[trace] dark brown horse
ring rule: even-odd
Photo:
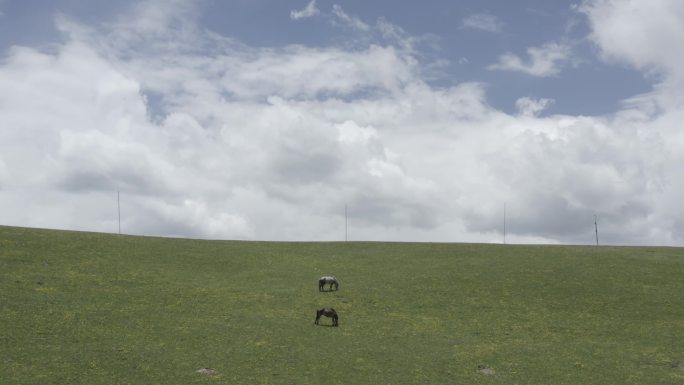
[[[319,320],[321,316],[326,316],[324,317],[332,318],[332,326],[338,326],[338,315],[334,308],[322,308],[316,311],[316,318],[314,323],[317,325],[319,324]]]

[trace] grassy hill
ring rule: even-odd
[[[290,243],[187,240],[0,227],[0,378],[3,384],[519,384],[680,384],[684,382],[684,250],[679,248],[627,247],[535,246],[412,243]],[[340,328],[313,325],[316,307],[334,306],[340,314]],[[318,293],[317,277],[332,273],[340,279],[339,292]],[[203,367],[217,371],[211,376],[196,372]]]

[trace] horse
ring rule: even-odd
[[[333,286],[335,287],[335,290],[338,290],[339,284],[338,279],[334,276],[324,276],[319,278],[319,291],[324,291],[324,288],[327,283],[329,286],[329,291],[331,291]]]
[[[316,318],[314,324],[317,325],[319,324],[319,320],[321,316],[326,316],[324,317],[332,318],[332,326],[337,328],[338,324],[338,316],[336,311],[332,308],[321,308],[316,311]]]

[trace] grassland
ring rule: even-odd
[[[680,384],[684,382],[684,250],[679,248],[385,243],[285,243],[184,240],[0,227],[0,384],[550,384]],[[340,328],[313,325],[316,307],[334,306],[340,314]],[[336,274],[340,280],[340,291],[319,294],[316,281],[320,274]],[[198,368],[214,368],[214,377],[197,373]]]

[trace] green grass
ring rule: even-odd
[[[291,243],[184,240],[0,227],[0,383],[8,384],[530,384],[684,384],[684,250],[679,248],[627,247],[535,246],[407,243]],[[313,326],[316,307],[334,306],[340,315],[340,328]],[[339,292],[318,293],[317,278],[323,274],[335,274],[340,280]],[[208,366],[219,373],[210,378],[195,371]],[[479,366],[494,369],[493,376],[480,373]]]

